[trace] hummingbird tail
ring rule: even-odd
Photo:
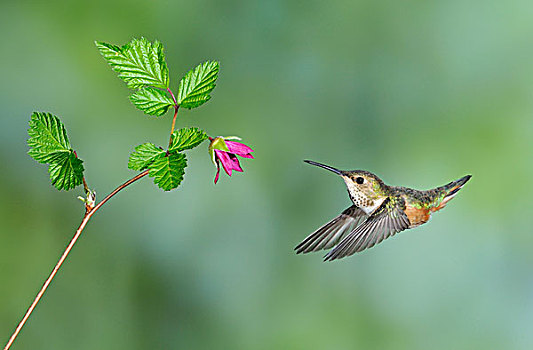
[[[467,175],[455,181],[449,183],[436,189],[437,193],[441,193],[440,199],[432,209],[432,211],[436,211],[442,209],[458,192],[468,181],[472,177],[471,175]]]

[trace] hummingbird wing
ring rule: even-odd
[[[390,197],[383,201],[381,206],[372,213],[365,222],[355,228],[332,250],[324,258],[325,261],[330,261],[348,256],[374,246],[382,241],[398,232],[405,230],[409,227],[410,222],[407,216],[401,206],[402,199],[397,199],[391,200]]]
[[[299,244],[295,248],[297,254],[311,252],[330,248],[337,244],[341,239],[355,227],[368,217],[365,212],[354,205],[350,206],[339,215],[309,235]]]

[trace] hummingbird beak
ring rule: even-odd
[[[342,171],[327,165],[316,162],[309,160],[304,160],[304,162],[326,169],[333,172],[338,175],[343,176],[344,174],[344,172]]]

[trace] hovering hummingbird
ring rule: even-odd
[[[346,184],[348,192],[353,204],[339,215],[318,229],[303,240],[295,249],[297,253],[307,253],[334,247],[324,258],[325,262],[349,256],[372,247],[387,238],[401,231],[415,227],[425,223],[429,220],[431,213],[442,209],[457,193],[472,176],[468,174],[460,179],[430,190],[422,191],[409,188],[388,186],[375,174],[362,170],[343,171],[314,161],[305,160],[305,162],[328,170],[342,177]]]

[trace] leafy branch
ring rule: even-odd
[[[174,111],[167,150],[152,143],[142,143],[129,155],[128,168],[140,172],[119,186],[101,201],[97,204],[95,192],[90,189],[83,174],[84,170],[83,162],[72,148],[67,136],[66,128],[57,116],[43,112],[33,112],[29,124],[28,154],[40,163],[47,164],[52,185],[59,190],[71,190],[83,184],[86,197],[79,197],[85,204],[85,214],[72,239],[10,338],[4,350],[9,349],[39,302],[82,233],[91,217],[108,201],[119,192],[147,175],[153,178],[155,184],[166,192],[178,187],[183,181],[187,160],[185,152],[198,146],[208,139],[216,140],[197,127],[175,129],[179,107],[190,109],[198,107],[209,100],[218,77],[219,63],[215,61],[207,61],[190,70],[180,81],[175,95],[170,87],[169,71],[165,59],[163,45],[157,41],[151,42],[144,38],[134,39],[122,47],[102,42],[94,42],[104,58],[132,92],[129,98],[133,105],[144,113],[151,116],[163,117],[172,107]],[[247,158],[254,158],[248,153],[252,150],[241,143],[232,154],[229,146],[234,147],[222,137],[217,137],[215,144],[208,147],[218,168],[221,161],[225,169],[240,169],[235,154]],[[223,152],[226,156],[218,158],[213,155]],[[231,159],[232,165],[224,163],[227,159]],[[215,181],[219,178],[217,173]]]

